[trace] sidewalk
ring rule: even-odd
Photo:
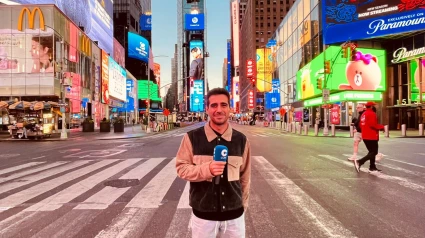
[[[84,139],[95,140],[109,140],[126,139],[143,137],[148,135],[160,133],[173,130],[177,128],[180,128],[194,124],[194,123],[189,122],[184,124],[180,127],[175,127],[171,129],[165,130],[161,130],[160,132],[156,132],[146,133],[146,131],[142,130],[141,124],[136,124],[134,127],[130,125],[125,125],[124,132],[120,133],[114,133],[114,129],[112,127],[110,132],[99,132],[99,129],[95,129],[95,132],[81,132],[82,128],[74,129],[67,130],[68,138],[64,140],[60,138],[60,132],[52,134],[50,138],[48,137],[36,141],[61,141],[78,140]],[[0,132],[0,141],[8,141],[8,142],[12,141],[16,142],[31,141],[35,141],[31,139],[17,139],[11,138],[8,132]]]

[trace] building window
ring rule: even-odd
[[[263,27],[263,23],[260,23],[260,27]]]
[[[270,12],[270,8],[267,8],[267,12]]]
[[[277,26],[276,22],[274,22],[273,25],[275,28]]]
[[[267,23],[267,26],[270,27],[272,25],[269,23]]]

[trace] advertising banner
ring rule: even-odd
[[[27,95],[31,96],[48,95],[54,95],[54,65],[50,59],[54,55],[53,48],[53,30],[45,27],[45,24],[51,24],[53,21],[53,9],[50,7],[24,7],[20,8],[4,8],[0,30],[0,96],[22,96]],[[21,9],[17,11],[13,9]]]
[[[201,41],[190,41],[189,48],[190,46],[190,65],[189,76],[191,80],[195,80],[204,79],[204,62],[203,55],[204,51],[203,46],[203,42]]]
[[[272,91],[270,92],[266,92],[265,95],[265,108],[268,109],[276,108],[280,107],[280,83],[279,79],[273,79],[272,82]]]
[[[246,62],[246,76],[249,80],[253,78],[256,78],[256,62],[252,59],[248,59]]]
[[[232,70],[231,63],[232,58],[231,49],[231,40],[228,40],[227,43],[227,86],[231,88],[226,89],[230,92],[232,91],[231,87],[230,87],[232,83],[231,84],[232,78],[231,74]]]
[[[202,80],[196,80],[194,81],[194,85],[190,90],[190,111],[193,112],[203,112],[204,110],[204,81]]]
[[[332,108],[331,109],[331,124],[338,125],[340,124],[340,106],[338,104],[334,104]]]
[[[232,89],[233,89],[231,94],[232,96],[232,100],[233,98],[234,103],[240,101],[239,88],[239,76],[235,77],[233,77],[233,82]]]
[[[263,48],[262,49],[258,49],[256,50],[257,56],[256,54],[257,60],[256,58],[257,76],[256,85],[258,93],[259,92],[267,92],[271,91],[272,87],[272,58],[271,49]]]
[[[248,109],[254,109],[255,105],[254,98],[254,91],[250,89],[249,91],[248,89]]]
[[[67,78],[71,83],[72,81],[72,87],[69,87],[69,91],[66,92],[65,96],[70,99],[71,103],[71,113],[80,113],[81,105],[81,77],[80,75],[75,73],[65,72],[64,74],[64,78]]]
[[[200,14],[185,14],[185,30],[191,31],[200,30],[204,30],[204,14],[202,13],[198,13]]]
[[[102,60],[101,71],[102,79],[101,92],[102,98],[101,102],[107,104],[109,104],[110,95],[109,90],[109,56],[106,52],[102,50]]]
[[[133,93],[134,87],[134,81],[131,79],[127,79],[126,82],[126,91],[127,95],[126,102],[126,111],[129,112],[134,112],[135,108],[135,102]]]
[[[160,64],[156,63],[154,63],[154,74],[156,81],[157,84],[160,89],[160,82],[161,68]]]
[[[138,99],[140,99],[144,100],[148,98],[148,81],[146,80],[138,80],[137,83],[138,90],[137,91],[138,95]],[[151,99],[153,101],[161,101],[162,99],[158,97],[158,85],[153,83],[152,81],[149,81],[149,95],[150,93],[149,99]]]
[[[342,42],[349,40],[356,40],[372,38],[421,30],[425,27],[425,6],[424,1],[404,0],[394,0],[390,1],[386,0],[362,1],[332,0],[322,0],[323,14],[324,43],[327,44]]]
[[[382,94],[381,92],[361,91],[346,91],[342,92],[336,93],[330,95],[330,100],[327,102],[330,103],[340,102],[347,101],[382,101]],[[319,98],[316,98],[304,100],[304,107],[320,105],[324,103],[323,102],[322,97],[317,97]]]
[[[232,25],[231,29],[232,33],[233,53],[233,66],[238,68],[239,64],[239,38],[240,34],[239,27],[239,15],[240,17],[239,8],[239,3],[238,1],[234,1],[230,4],[232,5],[231,17],[232,21]]]
[[[410,61],[410,77],[411,81],[410,83],[411,93],[410,97],[411,101],[411,103],[418,102],[420,101],[419,92],[420,94],[420,87],[421,87],[422,95],[422,101],[425,101],[425,60],[422,60],[417,59]],[[421,79],[422,77],[422,87],[420,85],[420,77]],[[418,66],[419,64],[421,67],[421,72]],[[421,74],[421,78],[420,76],[420,72]]]
[[[114,38],[114,46],[113,44],[114,50],[113,58],[121,67],[125,68],[125,50],[123,46]]]
[[[152,15],[146,15],[142,14],[140,17],[140,22],[139,20],[140,28],[143,31],[150,31],[152,28]]]
[[[101,50],[97,47],[95,43],[91,43],[93,51],[92,52],[92,62],[94,63],[92,71],[92,75],[94,79],[92,82],[93,84],[92,89],[93,95],[92,99],[96,102],[100,102],[101,100],[101,54]]]
[[[337,46],[331,46],[326,51],[326,60],[330,60],[331,69],[331,73],[326,76],[326,87],[332,91],[350,90],[365,91],[386,91],[386,54],[385,50],[375,49],[357,48],[357,52],[353,62],[340,56],[340,52],[341,48]],[[317,88],[318,81],[322,81],[323,87],[325,82],[324,75],[324,53],[319,55],[297,72],[297,100],[309,98],[322,94],[322,90]]]
[[[126,100],[126,71],[110,57],[109,58],[109,82],[108,87],[109,91],[109,95],[115,98],[125,102]]]
[[[68,17],[75,23],[83,27],[86,34],[94,41],[99,41],[99,47],[108,53],[113,54],[113,18],[112,20],[113,12],[113,0],[87,0],[81,1],[59,0],[12,0],[15,2],[23,4],[54,4]]]
[[[149,56],[150,48],[148,40],[141,36],[137,34],[130,32],[128,32],[128,57],[140,60],[146,62],[147,64],[149,60]]]

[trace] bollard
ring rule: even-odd
[[[290,132],[290,131],[291,127],[290,129],[290,124],[288,121],[286,124],[286,131],[289,132]]]
[[[319,132],[318,124],[315,124],[314,128],[315,132],[315,136],[318,136],[318,130]]]
[[[350,137],[353,138],[354,136],[354,126],[350,126]]]
[[[299,135],[302,135],[303,130],[302,129],[302,125],[300,123],[299,128]]]
[[[424,124],[419,124],[419,136],[424,136]]]
[[[389,132],[388,125],[385,125],[384,128],[385,137],[389,137]]]
[[[304,125],[304,135],[308,136],[308,133],[309,129],[308,131],[309,127],[308,125]]]
[[[297,128],[296,127],[297,125],[294,121],[292,124],[292,129],[294,134],[298,133],[297,132]]]
[[[331,126],[331,136],[335,137],[335,133],[336,133],[335,129],[335,125],[333,123]]]
[[[406,124],[402,124],[401,131],[402,129],[401,133],[402,137],[406,137]]]

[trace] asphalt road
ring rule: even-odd
[[[96,140],[82,139],[63,142],[0,142],[0,237],[190,237],[189,226],[191,210],[188,204],[188,184],[175,176],[174,158],[184,132],[202,125],[197,125],[135,139],[113,140]],[[252,183],[249,208],[246,212],[247,237],[424,237],[425,203],[425,139],[414,138],[381,138],[379,151],[387,156],[377,165],[384,173],[368,173],[366,164],[358,174],[347,158],[352,152],[352,138],[308,137],[283,133],[272,129],[231,124],[237,129],[245,133],[251,142],[253,154]],[[360,154],[366,153],[363,143],[360,147]]]

